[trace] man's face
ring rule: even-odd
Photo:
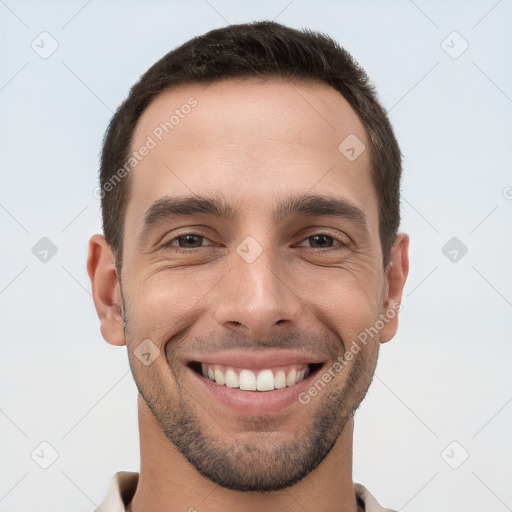
[[[373,325],[390,305],[379,240],[377,196],[371,180],[369,142],[361,121],[341,95],[327,85],[246,79],[220,81],[209,86],[187,85],[161,93],[140,117],[132,142],[132,151],[148,143],[148,135],[157,143],[132,172],[124,230],[122,288],[126,341],[136,385],[165,435],[204,476],[230,489],[270,491],[292,485],[310,472],[325,458],[368,390],[377,361],[379,344],[395,333],[373,336],[306,404],[297,397],[319,380],[352,345],[360,333]],[[177,215],[175,200],[198,197],[229,206],[230,215],[220,216],[203,211]],[[368,148],[352,161],[338,147],[351,133]],[[158,347],[160,355],[149,365],[133,353],[144,340],[151,340],[152,356]],[[179,109],[181,115],[168,134],[157,128]],[[295,212],[285,208],[303,196],[318,196],[295,203]],[[279,387],[273,390],[252,391],[254,377],[261,388]],[[198,102],[192,109],[181,109],[192,97]],[[202,375],[203,368],[217,379],[218,383]]]

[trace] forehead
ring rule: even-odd
[[[363,124],[343,96],[327,84],[320,83],[245,78],[224,80],[210,85],[187,84],[162,92],[151,102],[138,121],[132,140],[131,150],[140,155],[131,172],[130,196],[125,225],[140,225],[148,208],[161,197],[199,195],[203,197],[220,196],[233,199],[233,204],[242,205],[254,217],[266,214],[268,204],[275,205],[275,195],[310,193],[344,197],[367,212],[370,220],[377,222],[377,200],[371,179],[369,142]],[[353,149],[348,155],[342,152]]]
[[[336,149],[343,136],[352,133],[365,141],[366,133],[360,119],[342,95],[330,86],[320,82],[288,81],[278,78],[243,78],[224,80],[207,85],[195,84],[182,85],[163,91],[154,98],[139,119],[132,140],[132,149],[143,143],[146,136],[151,134],[159,146],[174,145],[175,150],[200,142],[211,145],[230,141],[244,145],[264,142],[264,138],[273,136],[280,141],[317,149]],[[300,120],[307,124],[295,124]]]

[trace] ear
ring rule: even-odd
[[[100,322],[100,329],[103,337],[109,344],[121,346],[126,344],[123,327],[122,301],[119,281],[113,253],[104,236],[97,234],[90,238],[87,262],[87,269],[91,284],[94,303]]]
[[[409,258],[408,254],[409,244],[409,236],[404,233],[398,233],[390,252],[390,260],[386,268],[384,286],[382,313],[384,326],[381,330],[381,337],[380,342],[384,343],[390,340],[395,336],[398,326],[398,317],[401,306],[401,302],[403,290],[409,269]]]

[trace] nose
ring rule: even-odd
[[[233,258],[233,268],[219,284],[216,290],[214,316],[219,325],[226,328],[238,331],[251,338],[264,339],[271,336],[276,329],[295,328],[302,315],[304,307],[298,291],[294,288],[291,274],[285,262],[277,261],[275,255],[269,250],[265,250],[258,258],[250,263],[235,254]]]

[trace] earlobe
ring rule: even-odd
[[[122,301],[119,281],[113,253],[104,236],[97,234],[92,236],[89,242],[89,248],[87,262],[87,269],[90,280],[95,308],[100,321],[100,329],[103,337],[109,344],[120,346],[125,344],[125,339],[123,325]]]
[[[409,236],[404,233],[398,233],[390,254],[390,261],[386,269],[386,273],[384,283],[382,312],[384,326],[381,331],[381,337],[380,342],[384,343],[391,340],[394,336],[398,328],[398,319],[404,286],[406,281],[409,269],[409,259],[408,255],[409,243]]]

